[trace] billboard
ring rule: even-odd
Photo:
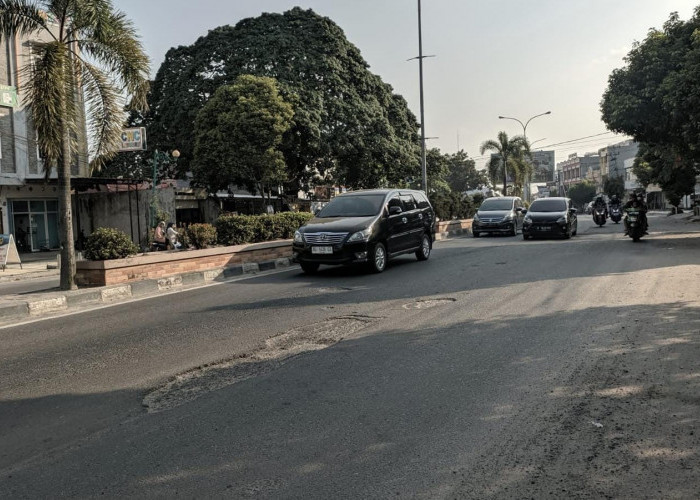
[[[130,128],[122,130],[121,139],[121,145],[118,151],[137,151],[146,149],[146,130],[143,126],[138,128]]]

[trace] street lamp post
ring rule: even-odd
[[[551,110],[531,117],[524,123],[518,119],[513,117],[499,116],[498,119],[507,119],[516,121],[522,126],[523,130],[523,137],[527,140],[526,130],[529,123],[534,119],[538,117],[551,114]],[[530,190],[529,181],[529,176],[526,180],[526,188],[525,195],[526,193],[526,198],[529,202],[530,195],[529,190]]]
[[[427,178],[425,134],[424,105],[423,76],[423,58],[436,57],[433,55],[424,56],[422,50],[422,35],[421,12],[421,0],[418,0],[418,28],[419,56],[407,60],[419,59],[419,78],[420,100],[420,116],[421,138],[421,160],[422,178],[423,190],[427,193]]]
[[[154,228],[156,224],[156,187],[158,180],[158,166],[159,162],[168,164],[171,160],[176,162],[180,155],[180,152],[176,149],[169,153],[156,150],[154,152],[153,161],[152,184],[152,194],[150,208],[150,227]]]

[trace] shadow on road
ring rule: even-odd
[[[658,306],[603,307],[531,317],[510,317],[448,324],[439,328],[387,332],[344,341],[329,348],[293,358],[273,372],[207,394],[174,410],[125,420],[123,413],[111,418],[104,412],[116,399],[129,406],[139,391],[63,396],[0,402],[0,430],[5,465],[23,453],[9,444],[29,442],[33,451],[44,455],[0,476],[0,497],[109,496],[196,496],[318,498],[404,497],[540,497],[557,490],[556,496],[638,496],[691,497],[700,490],[700,444],[694,435],[700,416],[700,307],[677,302]],[[54,438],[74,439],[92,434],[91,438],[58,452]]]

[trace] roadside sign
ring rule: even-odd
[[[20,257],[12,234],[0,234],[0,265],[4,271],[8,263],[9,264],[19,264],[21,269],[22,267]]]
[[[120,151],[131,151],[146,150],[146,130],[143,126],[139,128],[130,128],[122,130],[121,139],[121,144]]]
[[[12,86],[0,85],[0,106],[13,108],[17,106],[18,102],[16,88]]]

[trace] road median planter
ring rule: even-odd
[[[162,280],[161,288],[176,285],[165,278],[199,272],[222,270],[224,275],[234,275],[265,268],[274,268],[276,261],[292,257],[291,240],[276,240],[276,241],[194,250],[159,252],[154,252],[127,258],[101,261],[77,261],[76,283],[81,287],[115,285],[153,279]],[[258,267],[258,262],[266,264]],[[227,273],[228,268],[231,272]]]
[[[472,223],[472,219],[463,219],[461,220],[453,220],[439,221],[436,225],[436,234],[435,239],[440,240],[452,236],[471,234]]]

